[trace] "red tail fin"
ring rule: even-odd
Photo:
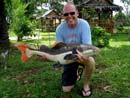
[[[19,49],[22,54],[21,60],[22,62],[26,62],[31,58],[29,57],[28,57],[26,53],[26,49],[29,48],[27,45],[17,45],[16,47]]]

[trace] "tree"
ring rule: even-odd
[[[123,2],[125,8],[126,14],[130,14],[130,0],[121,0],[121,2]]]
[[[0,48],[8,48],[9,46],[9,42],[8,29],[8,25],[6,19],[6,15],[5,4],[4,0],[0,0]]]
[[[21,41],[24,36],[28,36],[34,34],[30,31],[32,31],[31,27],[30,23],[31,24],[29,19],[25,14],[26,10],[25,10],[28,4],[24,4],[20,1],[22,0],[13,0],[12,3],[12,12],[11,10],[12,17],[11,30],[17,35],[18,39],[16,40]]]
[[[78,4],[82,3],[82,0],[73,0],[74,4],[78,5]]]
[[[34,17],[35,14],[37,16],[38,14],[38,16],[42,14],[46,11],[43,7],[43,5],[46,5],[47,4],[49,0],[21,0],[23,4],[28,4],[26,8],[26,10],[25,15],[31,19],[35,18]],[[38,10],[37,7],[40,7],[41,9],[42,10]]]
[[[123,2],[125,10],[125,14],[126,18],[125,19],[127,20],[125,21],[127,26],[130,26],[130,0],[120,0]],[[129,28],[130,30],[130,27]]]
[[[51,2],[50,3],[50,9],[54,9],[56,12],[61,13],[61,12],[63,8],[63,4],[62,6],[61,1],[53,1]]]

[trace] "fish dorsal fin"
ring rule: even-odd
[[[58,49],[62,47],[66,46],[66,44],[62,42],[59,42],[55,44],[52,46],[52,49]]]
[[[72,54],[77,54],[77,50],[76,52],[77,49],[74,47],[72,50]]]

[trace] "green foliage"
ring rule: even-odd
[[[54,9],[57,13],[61,13],[61,12],[63,8],[63,4],[62,6],[61,1],[54,1],[56,0],[50,2],[51,9]]]
[[[62,3],[60,3],[64,1],[65,2],[69,1],[67,0],[50,0],[51,9],[53,9],[57,11],[58,13],[62,11],[63,7]],[[74,4],[77,5],[81,3],[83,1],[77,0],[73,0]]]
[[[93,27],[92,30],[92,37],[93,45],[100,47],[104,47],[109,46],[110,34],[111,33],[109,33],[104,29],[102,27],[96,26],[98,27]]]
[[[25,12],[27,12],[25,10],[28,5],[29,4],[24,4],[20,1],[22,0],[13,0],[12,3],[12,19],[11,30],[18,36],[18,40],[22,40],[23,36],[27,36],[32,34],[31,31],[30,23],[29,19],[25,16]]]
[[[21,39],[23,36],[27,36],[32,35],[30,34],[32,30],[31,29],[28,25],[27,23],[26,25],[26,22],[22,24],[18,30],[19,33],[17,34]]]
[[[122,0],[120,1],[124,4],[125,12],[126,14],[130,14],[130,0]]]
[[[110,15],[111,14],[107,11],[103,12],[103,10],[100,14],[100,19],[103,20],[109,19]]]
[[[114,21],[115,19],[116,25],[115,23],[116,27],[117,27],[121,25],[125,25],[124,26],[128,24],[126,24],[127,22],[126,15],[124,13],[121,12],[117,13],[114,17]]]
[[[129,15],[125,15],[124,13],[120,12],[118,13],[114,16],[115,24],[115,26],[117,30],[118,33],[124,33],[125,31],[124,26],[129,26],[130,24],[130,20]]]
[[[73,0],[74,4],[77,5],[82,3],[82,0]]]
[[[82,15],[84,16],[89,20],[90,20],[95,17],[97,17],[97,15],[94,8],[90,7],[86,8],[82,8]],[[86,14],[87,12],[87,16]]]

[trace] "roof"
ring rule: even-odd
[[[53,11],[55,10],[49,10],[45,12],[41,17],[46,17]]]
[[[95,9],[104,10],[117,10],[118,11],[122,9],[122,7],[115,4],[112,4],[114,3],[109,0],[83,0],[85,1],[78,6],[78,7],[82,7],[81,6],[86,8],[90,7],[94,7]]]
[[[53,9],[51,10],[49,10],[44,13],[44,14],[39,17],[37,17],[37,19],[42,18],[48,18],[55,17],[54,14],[52,14],[53,12],[56,13]],[[50,15],[51,13],[52,15]]]

